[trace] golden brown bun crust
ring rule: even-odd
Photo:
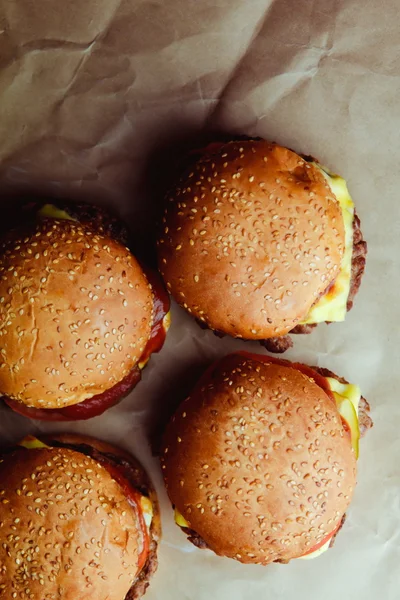
[[[88,445],[94,448],[99,452],[108,456],[116,457],[125,461],[134,469],[133,482],[131,477],[131,483],[140,491],[146,490],[146,494],[151,501],[153,509],[153,516],[149,534],[150,534],[149,554],[147,562],[131,586],[125,600],[137,600],[143,596],[149,586],[151,578],[157,570],[158,564],[158,545],[160,541],[162,532],[160,510],[157,495],[152,483],[144,468],[138,460],[129,453],[119,447],[92,437],[78,434],[62,433],[54,435],[49,434],[44,436],[40,436],[41,440],[47,443],[54,441],[65,444],[72,444],[78,446],[82,444]]]
[[[46,443],[51,443],[51,441],[56,441],[65,444],[69,444],[78,446],[84,444],[92,447],[104,454],[110,454],[122,458],[128,462],[135,463],[143,469],[138,461],[130,453],[119,447],[99,439],[90,436],[72,433],[58,433],[56,434],[47,434],[38,436],[40,440]],[[146,483],[150,483],[148,478],[145,474]]]
[[[15,591],[18,597],[36,600],[50,600],[61,597],[65,600],[87,600],[95,598],[99,600],[124,600],[137,573],[138,549],[138,533],[136,517],[122,490],[105,469],[94,460],[80,453],[67,449],[26,450],[21,448],[5,456],[0,464],[1,526],[3,543],[0,548],[0,585],[5,598],[10,598]]]
[[[304,554],[335,529],[350,503],[356,481],[356,460],[335,405],[326,393],[313,381],[294,368],[259,362],[237,354],[231,354],[221,360],[200,380],[187,400],[183,402],[166,429],[162,459],[163,471],[169,497],[191,526],[214,552],[247,563],[267,563],[278,560],[286,561]]]
[[[344,226],[340,207],[324,177],[318,169],[290,150],[262,140],[228,142],[213,154],[203,155],[167,196],[162,232],[158,241],[159,267],[169,290],[178,302],[192,314],[212,328],[236,337],[262,339],[285,334],[306,316],[311,306],[338,274],[344,249]]]
[[[161,522],[158,498],[152,483],[144,468],[139,461],[128,452],[117,446],[93,437],[79,434],[63,433],[40,435],[40,440],[48,443],[52,440],[67,444],[79,445],[84,444],[89,445],[104,454],[108,454],[123,459],[137,470],[136,481],[136,487],[139,489],[144,488],[148,491],[148,495],[153,505],[153,518],[151,531],[152,537],[157,543],[161,537]]]
[[[151,290],[139,265],[128,249],[115,241],[73,221],[45,219],[12,233],[0,244],[0,392],[29,406],[40,408],[59,408],[75,404],[103,392],[118,383],[137,363],[149,338],[153,307]]]

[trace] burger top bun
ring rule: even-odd
[[[356,459],[335,404],[323,389],[311,379],[292,367],[264,363],[237,354],[227,356],[206,372],[189,397],[182,404],[168,425],[164,440],[162,466],[168,493],[172,502],[194,530],[214,552],[247,563],[267,564],[273,561],[286,561],[304,555],[337,528],[351,500],[356,481]]]
[[[57,598],[65,600],[124,600],[137,573],[139,538],[135,515],[121,489],[105,469],[94,460],[78,452],[66,449],[25,450],[21,448],[4,457],[0,465],[0,514],[2,543],[0,547],[0,584],[5,599],[15,597],[42,600]]]
[[[167,195],[162,230],[158,241],[159,267],[169,290],[183,307],[211,328],[233,336],[249,339],[262,339],[286,334],[305,318],[314,302],[324,293],[337,276],[344,250],[344,224],[339,204],[320,170],[290,150],[263,140],[228,142],[209,152],[205,151]]]
[[[119,243],[71,220],[44,219],[11,233],[0,244],[0,392],[31,407],[44,408],[60,408],[78,403],[110,388],[126,376],[140,358],[150,334],[153,305],[151,289],[138,263],[128,250]]]

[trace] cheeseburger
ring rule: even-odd
[[[19,225],[2,235],[0,242],[0,393],[5,401],[14,411],[34,419],[64,421],[90,418],[100,414],[123,398],[140,379],[142,369],[151,355],[162,347],[169,321],[169,298],[157,277],[138,262],[127,247],[127,231],[121,223],[102,209],[83,205],[45,204],[30,203],[19,214]]]
[[[159,268],[169,290],[178,302],[204,326],[217,333],[245,339],[259,340],[272,352],[283,352],[293,344],[287,333],[308,333],[320,322],[343,321],[347,310],[351,309],[365,266],[366,246],[345,180],[321,166],[314,158],[301,156],[286,148],[260,139],[248,139],[223,143],[214,143],[191,156],[190,166],[168,193],[158,244]]]
[[[144,594],[151,576],[157,568],[157,547],[161,530],[157,499],[150,482],[141,465],[130,455],[118,448],[94,439],[72,435],[63,435],[56,437],[26,438],[17,446],[0,455],[0,517],[1,527],[0,562],[0,598],[8,599],[15,598],[38,600],[61,598],[65,600],[136,600]]]
[[[369,414],[369,406],[358,388],[327,370],[244,352],[238,352],[227,356],[212,366],[203,376],[167,426],[162,449],[162,469],[169,497],[175,508],[175,520],[196,546],[213,550],[216,554],[232,558],[244,563],[267,564],[273,562],[285,563],[296,558],[314,558],[329,548],[342,525],[356,485],[356,468],[360,438],[372,424]]]

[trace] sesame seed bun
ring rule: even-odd
[[[190,527],[215,553],[247,563],[266,564],[275,561],[285,562],[305,554],[338,527],[351,500],[356,481],[356,459],[335,404],[326,392],[312,379],[290,365],[267,363],[236,353],[225,357],[208,370],[179,408],[166,429],[162,457],[162,468],[170,500],[188,522]]]
[[[141,544],[136,515],[119,485],[96,459],[66,447],[30,450],[20,447],[0,457],[0,517],[3,543],[0,548],[0,591],[6,597],[28,598],[32,600],[45,600],[58,597],[68,600],[95,598],[99,600],[124,600],[129,592],[131,598],[139,598],[147,587],[150,565],[156,566],[156,551],[160,533],[160,523],[157,500],[153,489],[140,464],[127,453],[115,447],[86,436],[47,436],[47,444],[51,440],[66,444],[90,445],[100,453],[125,460],[140,473],[141,484],[147,486],[155,512],[151,529],[150,555],[144,568],[145,574],[139,573],[137,567]]]
[[[305,318],[311,307],[335,279],[339,271],[344,250],[344,225],[340,206],[322,173],[312,164],[290,150],[263,140],[231,141],[203,153],[167,195],[162,229],[158,242],[159,268],[168,288],[179,304],[212,329],[237,337],[248,339],[263,339],[286,334]]]
[[[107,236],[71,220],[42,219],[34,221],[4,237],[0,244],[0,393],[31,407],[53,409],[77,404],[112,387],[126,376],[139,361],[150,335],[153,306],[152,293],[147,280],[138,263],[126,247]]]

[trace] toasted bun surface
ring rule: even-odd
[[[266,564],[273,561],[286,561],[304,554],[326,537],[338,526],[351,500],[356,480],[356,460],[334,402],[315,382],[294,368],[259,362],[235,353],[224,358],[205,374],[170,422],[165,433],[162,466],[169,497],[191,526],[214,552],[247,563]]]
[[[228,142],[212,153],[205,153],[180,180],[167,196],[162,232],[158,241],[159,267],[169,290],[183,307],[211,328],[234,336],[249,339],[262,339],[285,334],[307,315],[310,308],[338,274],[344,249],[344,226],[340,206],[321,172],[315,167],[290,150],[262,140]]]
[[[135,515],[119,486],[104,468],[94,460],[80,453],[67,449],[49,449],[27,450],[21,448],[5,456],[0,464],[0,518],[3,543],[0,547],[0,585],[5,598],[12,598],[15,592],[18,598],[48,600],[61,597],[66,600],[87,599],[124,600],[137,573],[139,535]]]
[[[1,338],[0,373],[0,393],[36,408],[59,408],[75,404],[111,388],[125,376],[139,360],[150,334],[153,305],[152,294],[147,281],[137,261],[125,247],[115,241],[73,221],[65,220],[43,219],[11,234],[0,243],[0,332]]]

